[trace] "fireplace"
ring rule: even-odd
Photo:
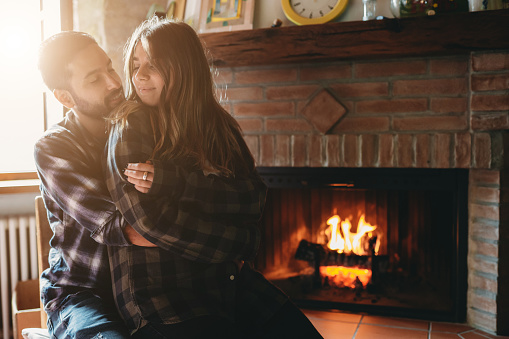
[[[403,170],[415,173],[448,173],[458,170],[468,174],[468,192],[459,198],[468,199],[467,232],[463,229],[458,241],[467,236],[468,255],[458,262],[454,279],[464,279],[449,290],[457,295],[453,304],[461,305],[465,294],[459,289],[468,284],[466,296],[466,322],[473,327],[500,334],[509,334],[509,290],[503,288],[509,280],[509,236],[508,173],[509,127],[507,96],[499,91],[504,87],[499,80],[509,73],[509,52],[487,53],[478,52],[466,56],[413,58],[376,61],[331,62],[319,65],[313,64],[255,67],[221,68],[218,77],[225,84],[227,99],[223,104],[238,121],[244,133],[244,137],[260,169],[290,171],[271,182],[269,200],[284,201],[272,194],[291,195],[301,189],[293,182],[291,169],[316,171],[313,178],[327,177],[324,173],[345,171],[371,174],[362,180],[371,180],[381,173],[395,171],[397,178]],[[273,279],[282,259],[275,256],[272,263],[263,257],[272,250],[270,246],[285,229],[275,228],[273,233],[266,232],[265,247],[260,253],[259,264]],[[282,256],[293,257],[301,239],[316,243],[317,235],[292,233],[286,240],[294,247]],[[462,319],[462,305],[443,318]],[[403,312],[401,308],[383,310],[377,304],[369,312]],[[415,312],[416,317],[439,314],[429,311]],[[292,265],[309,266],[308,262],[293,259]],[[335,210],[329,211],[318,222],[325,223]],[[461,271],[467,265],[467,278]],[[293,187],[280,188],[286,182]],[[357,304],[347,304],[354,311]],[[455,247],[459,254],[464,247]]]
[[[467,209],[468,171],[460,169],[399,169],[266,167],[258,169],[270,189],[262,222],[263,245],[256,263],[257,267],[264,275],[287,293],[300,307],[348,310],[379,314],[461,322],[465,322],[467,283]]]
[[[318,170],[333,171],[354,169],[360,173],[371,170],[375,173],[394,170],[450,171],[462,170],[468,173],[468,192],[462,198],[468,199],[468,254],[458,265],[467,266],[467,279],[459,273],[456,278],[463,279],[462,286],[467,285],[466,322],[472,326],[492,333],[509,334],[509,290],[503,288],[509,280],[508,174],[509,124],[506,89],[509,66],[509,52],[475,52],[467,55],[406,58],[387,60],[341,60],[319,64],[273,65],[246,67],[220,68],[217,76],[219,83],[224,84],[225,96],[224,106],[238,121],[244,133],[244,138],[260,168],[288,168],[317,170],[315,177],[325,176]],[[318,238],[300,236],[290,240],[295,248],[302,238],[314,244]],[[267,245],[272,243],[282,230],[275,228],[273,233],[267,233]],[[270,276],[280,267],[276,256],[267,271]],[[445,318],[461,319],[461,307]],[[318,222],[325,223],[332,215],[333,209]],[[306,261],[294,260],[293,265],[310,265]],[[288,188],[279,194],[291,195],[292,191]],[[277,179],[284,183],[289,179],[283,176]],[[295,256],[290,250],[285,256]]]

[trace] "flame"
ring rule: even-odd
[[[349,218],[342,220],[336,213],[326,221],[329,226],[325,232],[329,239],[328,247],[332,250],[342,253],[349,254],[353,253],[360,256],[368,254],[365,248],[366,240],[372,238],[372,233],[377,227],[366,222],[364,213],[361,216],[358,223],[356,233],[352,232],[352,225]],[[355,288],[364,287],[371,281],[372,272],[370,269],[358,267],[332,266],[321,266],[320,271],[321,277],[327,280],[328,285],[339,287],[344,287]],[[378,238],[374,249],[377,254],[380,246],[379,238]]]
[[[371,232],[373,232],[378,226],[373,226],[365,221],[365,216],[364,214],[360,217],[356,232],[352,234],[351,230],[352,226],[349,219],[342,221],[338,215],[334,215],[327,220],[327,225],[331,226],[326,231],[326,233],[329,237],[329,241],[328,246],[331,250],[335,250],[339,253],[354,253],[358,255],[365,255],[367,254],[364,248],[362,239],[367,233],[370,238],[372,236]],[[378,249],[379,245],[377,242],[377,246],[375,249],[376,253]],[[341,227],[341,233],[338,229],[339,223]]]
[[[327,277],[329,285],[340,287],[345,287],[356,288],[361,287],[357,284],[361,283],[364,288],[368,284],[370,280],[372,275],[372,271],[368,269],[358,268],[354,267],[334,266],[320,266],[320,273],[322,277]]]
[[[340,220],[339,216],[335,215],[334,216],[328,219],[327,224],[331,226],[331,233],[330,240],[328,246],[331,250],[338,250],[339,254],[344,249],[345,245],[345,241],[338,230],[338,224]]]

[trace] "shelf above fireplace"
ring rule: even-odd
[[[431,55],[451,55],[468,53],[472,51],[509,49],[509,30],[507,26],[509,19],[509,9],[500,10],[446,14],[426,17],[331,23],[320,25],[297,26],[202,34],[201,36],[211,54],[214,66],[223,67],[252,66],[295,63],[327,62],[344,60],[377,59],[400,57],[419,57]]]

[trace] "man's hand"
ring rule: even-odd
[[[135,189],[142,193],[147,193],[152,185],[154,177],[154,168],[153,164],[149,161],[145,163],[130,163],[124,173],[130,183],[134,184]]]
[[[132,244],[137,246],[144,247],[157,247],[156,245],[147,240],[134,230],[131,225],[127,225],[124,229],[124,233],[125,235]]]

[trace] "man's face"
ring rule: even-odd
[[[70,85],[70,92],[75,103],[73,110],[79,115],[83,115],[95,119],[102,119],[110,114],[110,112],[124,100],[123,92],[120,78],[112,67],[111,60],[101,48],[95,44],[91,44],[80,52],[69,66],[71,74]]]

